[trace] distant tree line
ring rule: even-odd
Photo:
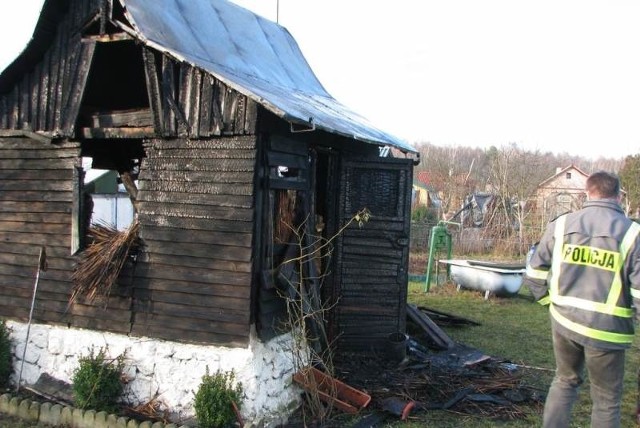
[[[443,213],[453,213],[460,208],[460,204],[469,193],[478,191],[494,193],[506,200],[524,201],[533,195],[538,185],[555,174],[558,168],[574,165],[587,174],[600,170],[612,171],[619,174],[632,206],[637,206],[640,199],[640,155],[629,156],[625,159],[615,159],[603,157],[594,160],[577,155],[526,150],[513,143],[499,147],[492,146],[487,149],[456,146],[439,146],[429,143],[418,143],[416,147],[420,154],[421,162],[413,169],[416,175],[423,171],[428,173],[434,187],[441,195]]]
[[[464,207],[469,195],[475,192],[485,192],[495,195],[495,202],[491,208],[493,212],[483,220],[483,227],[477,231],[479,238],[492,242],[491,246],[494,250],[499,242],[504,242],[505,252],[513,254],[522,254],[544,229],[541,218],[529,203],[539,184],[555,175],[558,170],[573,165],[588,174],[598,170],[606,170],[619,174],[625,195],[624,208],[631,217],[640,217],[640,154],[620,159],[602,157],[591,159],[576,155],[526,150],[514,143],[499,147],[493,146],[486,149],[466,147],[446,147],[420,142],[416,147],[420,154],[421,162],[413,169],[416,176],[421,173],[428,178],[430,184],[439,195],[441,205],[438,209],[438,219],[451,220],[465,224]],[[465,242],[469,240],[471,231],[467,228],[465,234]]]

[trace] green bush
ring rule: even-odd
[[[8,385],[9,380],[12,370],[12,365],[11,342],[8,328],[4,320],[0,322],[0,387],[4,387]]]
[[[117,401],[123,390],[123,385],[121,380],[123,367],[124,367],[123,356],[119,356],[114,359],[106,359],[106,349],[100,349],[97,355],[92,347],[88,356],[83,356],[79,358],[79,365],[74,371],[72,379],[72,386],[75,402],[78,407],[84,409],[93,409],[97,411],[105,411],[110,412],[116,410],[117,406]]]
[[[417,206],[412,209],[411,214],[411,221],[416,222],[434,223],[435,224],[438,220],[438,216],[437,209],[432,208],[424,206]]]
[[[234,420],[235,416],[233,405],[238,404],[242,396],[243,392],[242,383],[237,383],[234,387],[235,375],[233,371],[225,372],[218,371],[213,375],[210,376],[208,366],[206,372],[196,393],[194,406],[199,428],[220,428],[230,425]]]

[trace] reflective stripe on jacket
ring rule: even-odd
[[[554,235],[555,240],[554,257],[552,266],[549,292],[551,304],[550,311],[555,320],[566,328],[584,336],[603,341],[622,344],[630,344],[633,340],[633,330],[629,333],[619,333],[590,327],[591,323],[585,325],[577,323],[566,317],[555,306],[570,307],[580,310],[615,317],[633,319],[634,311],[629,305],[619,306],[620,302],[628,300],[622,298],[623,285],[621,275],[622,267],[631,246],[640,232],[640,225],[633,222],[625,234],[618,249],[606,249],[582,245],[571,244],[564,242],[566,214],[556,220]],[[611,279],[606,295],[606,299],[598,301],[583,297],[564,295],[559,283],[563,268],[568,264],[576,265],[583,269],[597,269],[609,272]],[[556,256],[561,253],[561,257]]]
[[[607,348],[626,348],[632,343],[634,331],[632,302],[639,297],[640,275],[638,263],[640,252],[637,241],[640,231],[640,225],[627,218],[617,204],[604,200],[586,202],[583,210],[561,216],[549,225],[527,267],[525,281],[539,303],[548,304],[555,328],[560,329],[562,334],[583,344]]]

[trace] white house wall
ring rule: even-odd
[[[43,325],[31,325],[26,353],[22,364],[23,347],[27,334],[28,324],[8,321],[13,347],[14,363],[12,381],[17,383],[22,365],[21,385],[33,385],[43,373],[70,384],[80,356],[87,356],[93,347],[96,352],[104,348],[110,357],[125,355],[125,375],[128,380],[122,401],[134,406],[148,403],[153,399],[162,404],[165,410],[179,421],[195,417],[193,405],[195,393],[208,366],[210,373],[233,370],[237,381],[242,382],[244,393],[241,412],[245,421],[261,421],[266,427],[281,424],[299,403],[301,390],[292,383],[293,367],[290,334],[279,336],[266,343],[260,342],[253,331],[248,348],[231,348],[193,345],[77,329]]]

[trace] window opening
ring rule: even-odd
[[[135,210],[132,200],[118,171],[108,169],[92,168],[93,158],[85,157],[82,162],[84,174],[83,190],[83,201],[85,205],[86,225],[91,226],[98,224],[108,225],[122,231],[128,228],[132,223],[135,217]],[[137,164],[134,172],[137,177]],[[134,180],[134,184],[137,189],[137,180]]]
[[[78,160],[76,179],[74,187],[74,202],[71,250],[73,254],[84,249],[89,242],[90,227],[98,225],[120,231],[126,230],[135,222],[137,209],[138,177],[144,153],[142,141],[136,140],[88,140],[82,143],[81,156]]]

